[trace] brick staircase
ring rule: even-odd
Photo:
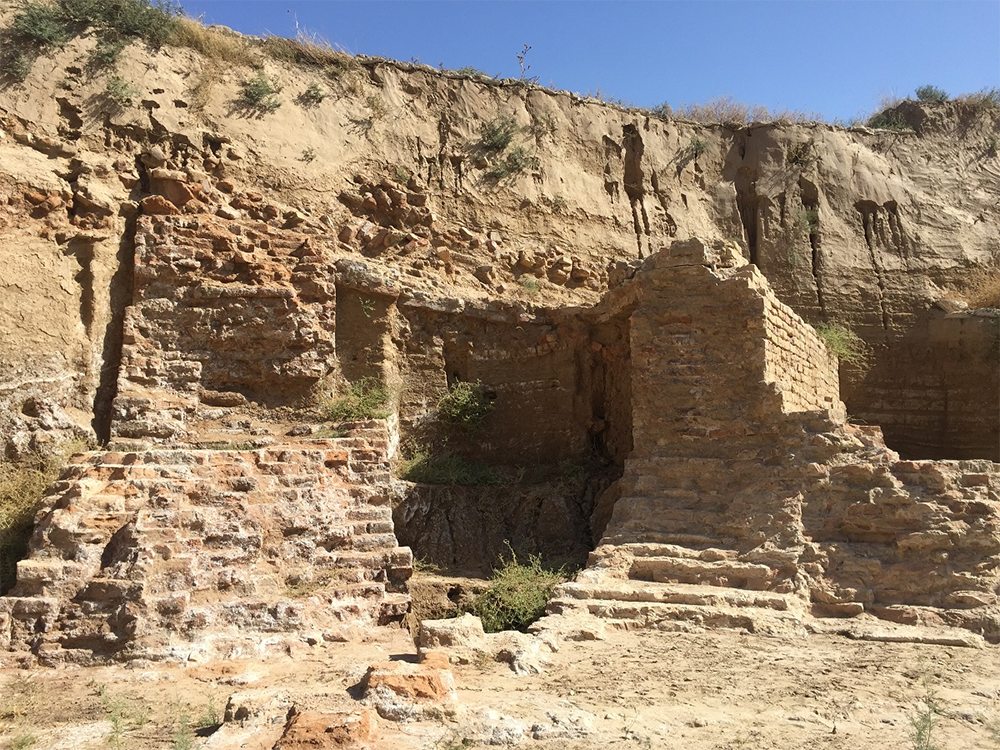
[[[0,648],[34,653],[44,662],[87,662],[95,658],[184,659],[197,648],[221,654],[258,651],[302,635],[337,640],[347,629],[398,622],[410,608],[406,582],[412,572],[412,554],[396,543],[388,494],[390,429],[384,422],[358,423],[348,437],[313,440],[252,450],[204,450],[173,448],[126,453],[109,451],[81,455],[53,486],[31,543],[31,555],[18,564],[18,583],[8,597],[0,598]]]
[[[711,539],[688,537],[688,546],[647,542],[600,546],[591,554],[587,568],[572,581],[557,588],[547,610],[550,615],[593,615],[606,620],[609,625],[626,629],[643,628],[684,631],[706,628],[734,628],[763,634],[804,634],[803,617],[806,606],[801,594],[792,591],[790,581],[782,581],[780,570],[764,562],[749,562],[733,550],[711,546]]]

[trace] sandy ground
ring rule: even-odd
[[[911,720],[928,714],[928,698],[938,706],[931,740],[941,750],[999,747],[989,728],[1000,719],[1000,652],[994,645],[983,649],[855,641],[836,635],[776,638],[722,631],[690,634],[610,630],[605,641],[563,642],[544,673],[516,677],[504,663],[484,662],[453,666],[459,706],[454,716],[400,724],[382,719],[372,749],[459,748],[520,739],[521,747],[580,749],[597,747],[710,749],[822,748],[827,749],[912,748]],[[266,661],[235,661],[179,666],[72,668],[2,672],[1,742],[6,747],[60,750],[174,748],[271,748],[279,736],[290,704],[303,709],[357,711],[357,686],[369,663],[416,654],[405,630],[385,630],[369,634],[362,642],[293,646],[288,654]],[[270,708],[244,727],[229,723],[212,735],[184,743],[182,721],[195,726],[220,720],[230,695],[249,691]]]

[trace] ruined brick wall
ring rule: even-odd
[[[1000,465],[985,461],[903,461],[883,443],[879,429],[847,426],[835,389],[834,363],[823,355],[816,335],[776,301],[757,270],[731,262],[720,249],[689,239],[652,258],[606,304],[635,304],[631,314],[632,382],[635,447],[613,492],[618,497],[609,524],[582,582],[614,600],[616,588],[599,588],[606,580],[709,585],[769,591],[798,598],[796,606],[814,615],[845,617],[866,613],[897,622],[958,625],[1000,640]],[[648,602],[660,602],[656,588],[650,588]]]
[[[704,457],[730,455],[739,450],[768,451],[769,435],[790,411],[840,409],[835,372],[821,370],[830,361],[815,334],[794,313],[775,299],[757,270],[728,255],[730,267],[711,268],[723,262],[714,249],[705,247],[698,239],[674,243],[668,251],[651,257],[640,271],[640,303],[631,320],[634,457],[660,455]]]
[[[192,652],[223,655],[235,648],[258,654],[303,631],[324,633],[328,639],[343,639],[345,629],[398,622],[409,608],[404,586],[413,569],[410,549],[397,546],[387,489],[394,424],[375,422],[360,426],[349,437],[281,445],[254,451],[205,451],[170,448],[140,452],[103,452],[80,455],[45,499],[31,543],[31,556],[18,564],[17,586],[0,601],[0,649],[12,660],[37,658],[44,663],[85,663],[108,658],[185,660]]]
[[[765,379],[780,385],[786,413],[839,409],[840,395],[837,361],[829,352],[812,327],[805,324],[797,314],[773,295],[762,290],[764,309],[762,321],[765,338]]]
[[[264,223],[248,226],[207,217],[190,218],[142,218],[137,239],[134,302],[126,314],[119,394],[125,397],[154,388],[181,396],[194,396],[200,388],[235,391],[264,400],[295,399],[328,372],[334,348],[334,330],[332,268],[324,259],[323,249],[306,235],[276,232]],[[118,434],[128,436],[128,427],[118,424]]]

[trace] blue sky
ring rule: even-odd
[[[751,104],[816,112],[828,119],[850,119],[875,109],[882,95],[908,96],[918,86],[931,83],[953,94],[1000,86],[1000,0],[846,0],[688,1],[455,0],[181,0],[187,14],[249,34],[295,36],[296,24],[349,52],[418,61],[447,68],[474,67],[492,75],[519,77],[518,52],[530,45],[525,61],[540,84],[582,93],[596,93],[637,106],[699,102],[726,95]]]

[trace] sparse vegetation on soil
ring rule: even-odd
[[[27,554],[27,545],[36,512],[47,488],[58,476],[65,461],[72,452],[83,449],[83,444],[71,443],[52,457],[35,455],[16,462],[0,462],[0,594],[6,593],[15,583],[17,562]]]
[[[447,394],[440,399],[437,406],[437,413],[440,419],[445,423],[456,427],[468,434],[473,434],[479,431],[483,422],[492,411],[494,406],[493,400],[488,397],[486,389],[481,381],[477,380],[473,382],[458,381],[452,384]]]
[[[469,611],[481,618],[485,632],[499,632],[505,630],[524,630],[544,614],[546,604],[555,586],[569,578],[564,568],[554,570],[544,567],[540,555],[529,555],[526,563],[519,562],[517,555],[508,545],[509,557],[500,561],[500,567],[494,571],[489,587],[475,599]]]
[[[847,363],[859,368],[865,368],[868,363],[868,346],[859,336],[849,329],[837,323],[829,323],[816,326],[816,332],[826,345],[828,350],[842,362]]]
[[[243,83],[239,100],[239,104],[246,109],[253,111],[259,114],[267,114],[275,112],[281,106],[281,102],[276,95],[282,90],[268,77],[261,70],[256,75]]]
[[[330,403],[326,410],[327,419],[338,422],[358,421],[387,418],[391,414],[388,404],[390,395],[387,388],[376,379],[369,377],[360,380],[350,385],[348,394],[337,399]]]

